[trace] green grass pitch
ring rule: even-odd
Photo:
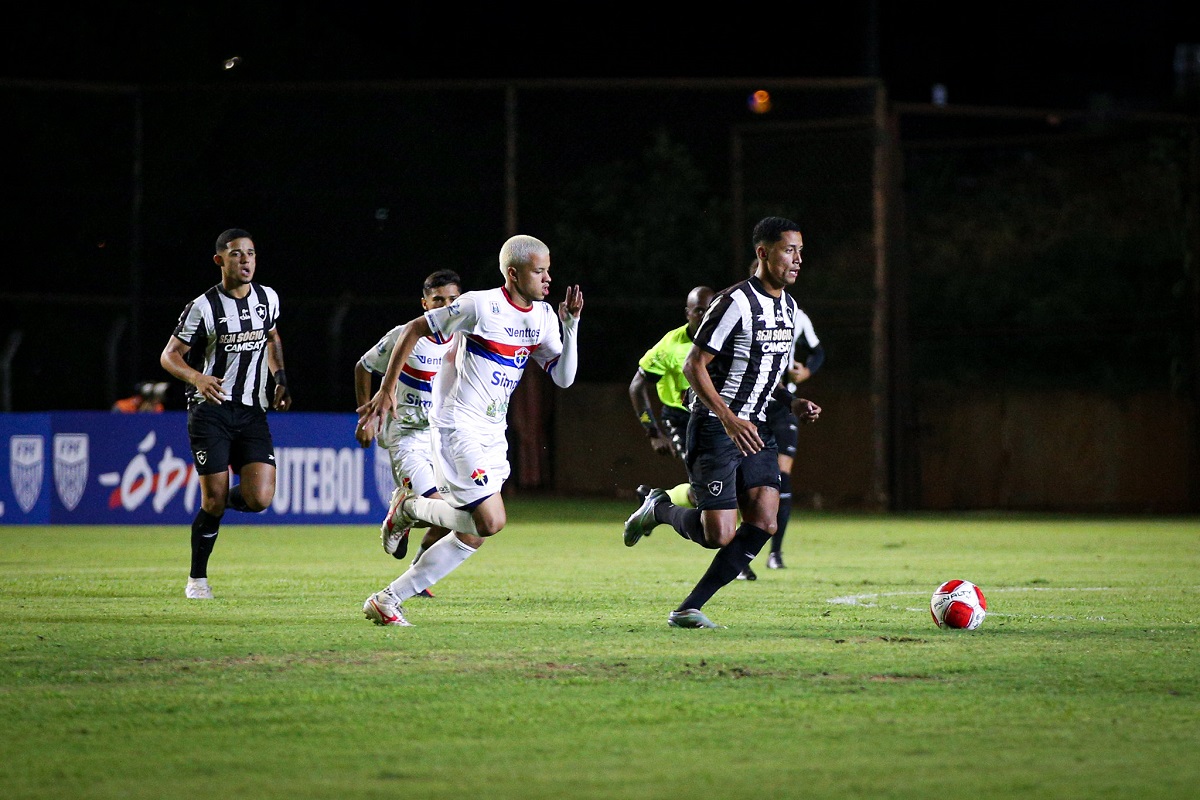
[[[382,554],[375,527],[240,527],[230,514],[209,567],[214,601],[184,600],[189,531],[182,527],[2,527],[0,531],[0,792],[2,798],[457,798],[930,798],[1193,798],[1200,786],[1200,523],[1195,519],[1121,519],[979,515],[882,516],[796,513],[786,536],[786,570],[766,570],[765,555],[756,560],[757,582],[734,581],[704,608],[721,630],[678,630],[666,626],[666,615],[696,582],[712,555],[662,526],[632,549],[620,542],[629,503],[518,498],[509,500],[509,526],[426,597],[405,603],[412,628],[380,628],[362,618],[362,601],[407,566]],[[977,632],[938,631],[928,615],[928,595],[945,579],[973,580],[986,592],[990,614]]]

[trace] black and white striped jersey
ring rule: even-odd
[[[245,298],[233,298],[218,284],[190,302],[181,315],[173,334],[191,347],[186,357],[189,365],[201,372],[221,378],[223,389],[233,402],[266,410],[270,407],[267,392],[269,374],[267,359],[268,332],[274,329],[280,314],[280,304],[277,292],[269,287],[252,282]],[[194,386],[189,385],[187,391],[189,406],[206,401],[196,391]]]
[[[777,298],[767,294],[761,281],[754,276],[718,293],[714,298],[694,338],[694,343],[714,356],[708,366],[708,372],[715,388],[732,412],[741,418],[757,422],[765,421],[767,403],[790,361],[799,309],[795,300],[785,291]],[[713,414],[693,392],[692,412]]]

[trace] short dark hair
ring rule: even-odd
[[[216,240],[215,248],[215,252],[219,254],[228,248],[229,244],[234,240],[240,238],[253,238],[249,232],[243,229],[237,228],[231,228],[221,233]]]
[[[801,230],[798,224],[789,219],[776,216],[762,218],[755,226],[752,233],[752,244],[755,248],[760,245],[770,245],[779,241],[784,233],[791,231],[800,232]]]
[[[423,293],[427,293],[441,287],[453,284],[462,288],[462,283],[460,277],[455,271],[448,269],[441,269],[430,274],[423,283],[422,289]]]

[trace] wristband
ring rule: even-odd
[[[645,430],[648,438],[654,438],[660,434],[653,417],[649,410],[645,409],[639,416],[639,422]]]
[[[287,388],[287,381],[284,369],[280,369],[273,374],[273,377],[276,385]]]

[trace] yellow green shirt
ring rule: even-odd
[[[638,362],[639,368],[647,373],[660,376],[656,386],[660,402],[665,406],[686,410],[684,395],[689,386],[683,372],[683,365],[692,346],[692,340],[686,324],[665,334]]]

